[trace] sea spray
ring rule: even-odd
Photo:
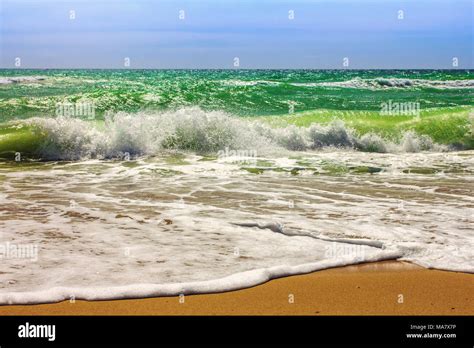
[[[185,108],[177,110],[158,113],[144,113],[130,114],[121,112],[107,118],[102,126],[77,119],[64,117],[52,118],[34,118],[27,121],[28,125],[33,126],[38,134],[42,134],[44,141],[36,150],[36,155],[45,160],[76,160],[92,158],[117,158],[127,153],[133,156],[152,156],[168,150],[190,151],[201,154],[215,154],[226,150],[257,151],[262,155],[285,151],[301,151],[314,150],[327,147],[344,148],[351,148],[362,151],[375,152],[412,152],[436,150],[446,150],[447,147],[436,144],[427,136],[410,131],[403,134],[399,140],[385,139],[375,133],[369,133],[359,136],[353,129],[349,128],[340,120],[335,120],[327,125],[313,124],[308,127],[299,127],[292,125],[281,127],[273,127],[263,122],[235,117],[223,112],[213,111],[207,112],[198,108]]]

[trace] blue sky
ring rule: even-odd
[[[0,0],[0,68],[15,68],[15,58],[21,58],[21,68],[124,68],[125,57],[130,59],[130,68],[234,68],[234,58],[239,57],[240,68],[343,68],[343,57],[349,58],[349,68],[359,69],[392,68],[452,68],[453,57],[458,58],[458,68],[473,68],[473,6],[470,0],[285,0],[77,0]],[[75,11],[75,19],[70,19],[70,11]],[[184,11],[185,19],[179,19],[180,11]],[[294,11],[294,19],[289,19],[290,11]],[[401,10],[404,19],[398,19]]]

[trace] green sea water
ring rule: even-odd
[[[471,71],[454,70],[448,71],[371,71],[263,70],[37,70],[0,70],[0,78],[16,76],[40,76],[46,78],[38,83],[17,83],[0,86],[0,108],[3,121],[13,118],[21,118],[42,114],[53,114],[56,103],[65,101],[74,102],[83,97],[95,101],[98,114],[108,111],[124,111],[133,112],[147,108],[160,110],[188,106],[198,106],[206,110],[224,110],[233,114],[250,116],[282,114],[287,113],[291,104],[295,112],[322,109],[339,110],[379,110],[382,102],[392,100],[399,102],[419,102],[421,109],[473,105],[474,87]],[[455,86],[465,87],[460,89]]]
[[[205,112],[223,112],[232,117],[257,119],[277,127],[292,125],[299,127],[308,127],[314,124],[327,125],[335,120],[340,120],[359,136],[372,133],[392,141],[399,141],[405,132],[410,131],[429,137],[436,143],[453,146],[457,149],[473,149],[471,110],[474,104],[474,80],[469,70],[239,70],[0,70],[0,134],[4,135],[0,142],[0,152],[10,152],[13,140],[17,148],[28,147],[39,138],[28,128],[11,127],[12,121],[33,118],[54,118],[58,116],[58,105],[75,105],[86,102],[93,105],[95,122],[103,121],[106,115],[124,112],[129,114],[170,112],[186,108],[197,108]],[[416,105],[416,114],[399,112],[382,115],[384,105]]]

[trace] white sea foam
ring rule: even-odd
[[[75,299],[79,299],[91,301],[96,300],[105,300],[139,298],[185,295],[204,293],[215,293],[236,290],[250,287],[261,284],[272,279],[291,275],[308,273],[329,268],[351,265],[363,262],[371,262],[394,259],[401,255],[393,252],[378,252],[363,259],[355,260],[349,257],[325,260],[317,262],[292,266],[276,266],[264,269],[257,269],[234,274],[222,278],[203,281],[163,284],[146,283],[112,287],[56,287],[45,290],[0,294],[0,304],[18,304],[49,303]]]
[[[364,78],[356,77],[350,80],[336,81],[300,82],[271,81],[265,80],[254,80],[250,81],[233,79],[234,80],[226,80],[218,81],[222,84],[228,86],[246,86],[269,85],[278,85],[287,84],[299,87],[327,87],[348,88],[371,89],[404,88],[425,88],[448,89],[457,89],[474,88],[474,80],[439,80],[419,79],[397,78]]]
[[[0,85],[3,85],[15,83],[29,83],[41,81],[45,80],[47,78],[40,76],[18,76],[16,77],[4,77],[0,78]]]
[[[279,85],[282,83],[279,81],[257,80],[248,81],[244,80],[230,79],[232,80],[219,80],[220,84],[227,86],[254,86],[262,84],[263,85]]]
[[[302,83],[291,83],[296,86],[313,87],[328,87],[347,88],[370,89],[402,88],[426,88],[449,89],[455,89],[474,88],[474,80],[437,80],[415,79],[391,78],[386,78],[364,79],[357,77],[350,80],[340,81],[333,81]]]
[[[13,164],[0,163],[1,192],[0,199],[0,243],[38,246],[37,260],[4,257],[0,277],[0,304],[53,302],[71,298],[92,300],[143,297],[225,291],[256,285],[272,278],[349,264],[387,259],[407,260],[426,267],[474,273],[473,188],[474,152],[377,154],[340,149],[327,149],[319,152],[297,152],[291,156],[258,158],[268,163],[265,171],[258,175],[243,170],[238,162],[211,160],[192,154],[170,161],[169,157],[140,158],[134,161],[110,161],[92,160],[84,162],[31,164],[18,171]],[[361,166],[379,168],[375,174],[330,174],[333,168],[357,168]],[[419,174],[405,170],[420,167],[438,169],[433,175]],[[300,167],[305,166],[296,177],[285,169]]]
[[[78,119],[61,117],[55,118],[29,118],[28,123],[35,126],[45,137],[43,144],[37,151],[40,158],[51,160],[78,160],[92,158],[121,158],[125,152],[132,156],[155,155],[168,150],[185,150],[200,153],[214,154],[227,148],[231,150],[257,150],[260,155],[286,151],[302,151],[318,149],[326,147],[349,148],[372,152],[396,152],[445,151],[447,147],[433,143],[428,136],[420,136],[413,132],[407,132],[397,141],[384,139],[374,134],[367,134],[360,137],[351,129],[345,126],[342,121],[335,121],[326,126],[314,124],[307,128],[291,125],[280,128],[273,128],[261,122],[240,119],[218,111],[206,112],[198,108],[186,108],[178,110],[152,114],[142,113],[133,114],[119,113],[108,119],[103,127]]]

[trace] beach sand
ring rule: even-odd
[[[68,301],[53,304],[4,306],[0,306],[0,315],[474,315],[474,274],[429,270],[406,262],[386,261],[330,269],[307,274],[276,279],[255,287],[218,294],[190,295],[184,297],[184,303],[177,297],[106,301],[76,301],[72,303]]]

